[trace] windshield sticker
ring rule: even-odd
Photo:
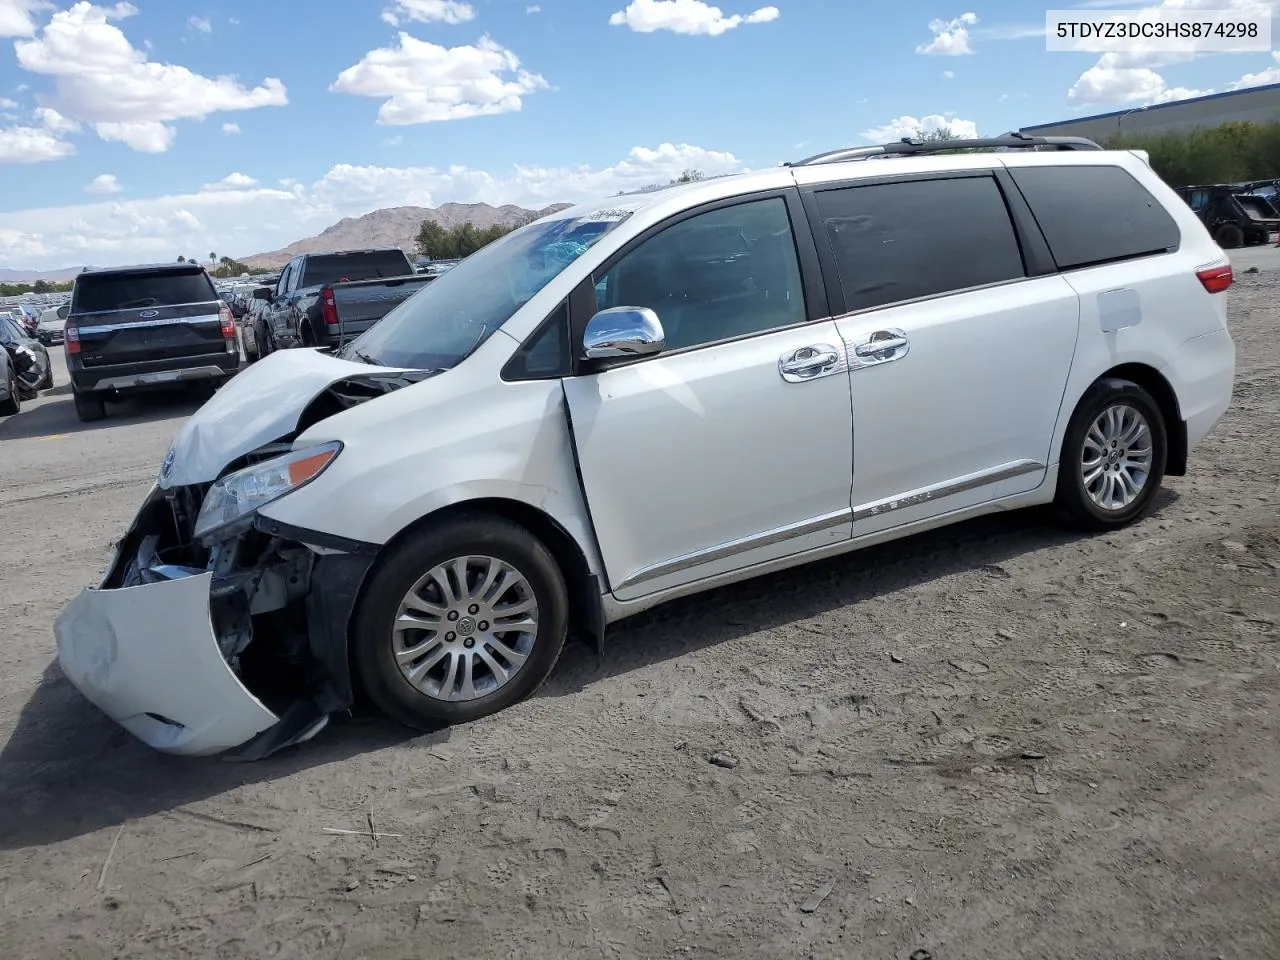
[[[632,215],[633,211],[624,209],[605,209],[577,218],[577,223],[588,223],[607,222],[614,223],[623,221]]]

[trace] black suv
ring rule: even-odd
[[[77,415],[84,422],[105,417],[105,401],[143,390],[197,381],[216,384],[237,373],[240,359],[234,322],[229,310],[219,298],[205,269],[198,264],[182,263],[87,270],[76,276],[65,331],[65,351]]]

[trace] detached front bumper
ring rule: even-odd
[[[204,756],[232,751],[227,759],[256,760],[317,735],[332,713],[349,708],[353,699],[347,656],[347,629],[357,593],[376,551],[371,545],[323,542],[323,535],[266,521],[211,550],[193,542],[189,534],[194,507],[203,495],[203,487],[182,487],[167,491],[153,486],[97,587],[84,590],[64,608],[54,624],[61,670],[88,700],[150,747],[171,754]],[[319,537],[330,555],[316,556],[312,543]]]
[[[64,673],[85,697],[140,740],[159,751],[198,756],[218,753],[245,743],[280,720],[242,684],[222,657],[210,618],[209,601],[213,574],[207,572],[171,580],[115,589],[86,589],[65,608],[55,623],[59,662]]]

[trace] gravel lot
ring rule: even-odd
[[[172,435],[195,402],[179,398],[132,405],[89,429],[76,422],[65,386],[0,425],[0,617],[0,952],[7,958],[547,958],[656,957],[901,958],[923,949],[935,960],[1025,958],[1261,959],[1280,956],[1280,648],[1277,644],[1280,561],[1280,250],[1247,250],[1236,262],[1261,266],[1229,293],[1240,366],[1234,408],[1195,455],[1189,477],[1170,479],[1154,516],[1121,534],[1079,539],[1023,515],[979,521],[674,604],[616,628],[605,658],[574,646],[540,696],[500,715],[442,735],[416,736],[372,717],[345,719],[302,748],[251,766],[163,757],[143,748],[80,698],[53,663],[52,621],[63,603],[96,578],[148,485]],[[740,760],[735,767],[709,762],[718,751]]]

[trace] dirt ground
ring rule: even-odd
[[[581,645],[569,649],[545,690],[526,704],[444,735],[416,736],[372,717],[343,720],[300,749],[255,765],[183,760],[153,754],[84,702],[54,664],[51,624],[61,605],[98,576],[190,403],[137,405],[88,430],[76,423],[65,389],[0,426],[0,956],[7,958],[557,958],[848,958],[994,960],[1001,958],[1251,960],[1280,957],[1280,596],[1280,275],[1269,263],[1229,293],[1239,366],[1234,406],[1145,522],[1119,534],[1080,539],[1021,514],[982,520],[674,604],[616,628],[603,660]]]

